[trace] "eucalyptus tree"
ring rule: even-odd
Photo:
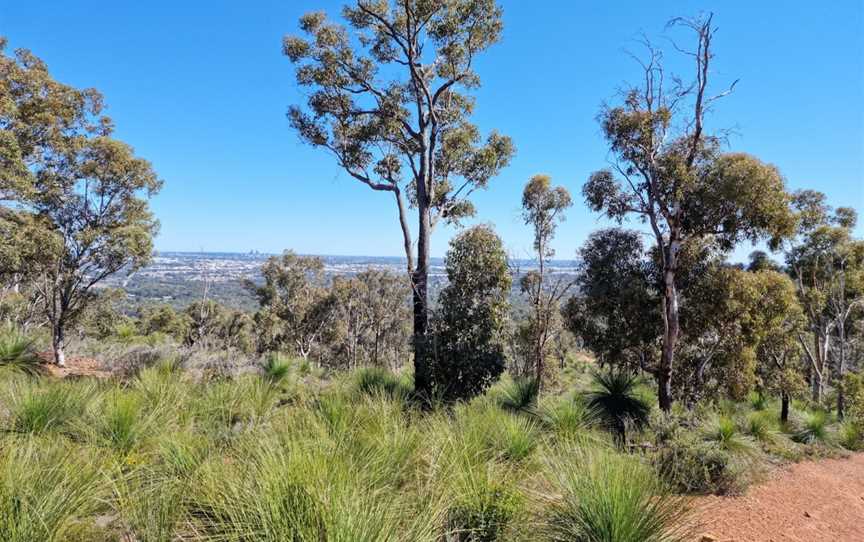
[[[684,245],[693,239],[709,238],[721,249],[730,250],[740,241],[770,238],[772,248],[779,244],[781,238],[790,234],[794,224],[783,179],[776,168],[744,153],[728,153],[722,151],[723,133],[709,133],[705,123],[706,114],[718,99],[728,95],[735,85],[715,94],[709,89],[715,32],[711,16],[694,19],[673,19],[669,26],[686,28],[695,36],[695,50],[675,46],[693,61],[694,76],[691,82],[665,73],[661,53],[648,43],[648,59],[642,62],[641,84],[625,91],[621,105],[603,108],[600,115],[602,129],[611,151],[611,168],[594,172],[582,188],[589,207],[619,221],[633,216],[648,225],[656,243],[662,280],[660,298],[663,327],[662,351],[656,373],[660,409],[670,410],[672,402],[672,378],[675,367],[675,355],[680,333],[679,255]]]
[[[148,208],[147,199],[159,190],[161,183],[148,162],[136,156],[130,146],[111,137],[113,130],[112,121],[102,114],[103,106],[102,96],[94,89],[79,90],[55,81],[42,61],[27,51],[18,50],[13,57],[0,55],[0,216],[19,232],[19,249],[36,257],[20,257],[19,276],[25,273],[29,276],[52,328],[52,343],[56,364],[65,364],[65,333],[96,297],[94,288],[106,278],[123,270],[132,271],[144,265],[151,257],[153,236],[159,227]]]
[[[503,373],[505,364],[504,341],[505,326],[510,308],[509,301],[511,277],[506,255],[501,240],[489,226],[479,225],[463,231],[452,240],[444,261],[449,284],[440,293],[440,308],[436,314],[433,347],[433,391],[437,397],[447,400],[465,399],[480,393]]]
[[[566,325],[570,331],[581,338],[586,347],[596,354],[600,363],[620,372],[631,372],[638,369],[651,371],[656,363],[656,345],[661,332],[657,304],[657,292],[652,280],[652,268],[639,232],[617,228],[608,228],[593,232],[578,251],[579,264],[576,282],[578,292],[566,302],[562,310]]]
[[[572,205],[571,195],[564,187],[551,185],[551,178],[547,175],[534,175],[524,187],[522,199],[522,215],[526,224],[532,227],[534,235],[533,245],[538,265],[537,270],[530,271],[523,275],[520,281],[520,287],[523,293],[527,295],[532,309],[532,316],[528,323],[534,367],[534,377],[542,387],[545,360],[547,353],[547,344],[557,333],[560,301],[572,285],[572,281],[562,280],[550,281],[546,269],[555,252],[551,245],[558,223],[564,220],[564,211]]]
[[[247,280],[245,284],[261,305],[261,309],[255,316],[255,322],[259,330],[259,350],[281,350],[288,349],[305,359],[324,342],[328,330],[336,314],[334,300],[328,287],[322,258],[312,256],[301,256],[289,250],[284,252],[280,257],[270,257],[262,267],[263,285]]]
[[[826,204],[824,194],[809,189],[795,193],[794,205],[800,216],[798,234],[786,254],[786,263],[798,289],[798,293],[807,316],[810,338],[803,333],[798,336],[810,366],[812,395],[814,400],[820,401],[832,366],[835,380],[841,383],[847,367],[847,338],[853,327],[851,319],[855,314],[855,309],[864,306],[864,241],[853,239],[852,234],[857,218],[854,210],[843,207],[834,210]],[[837,408],[839,417],[843,415],[843,386],[838,386]],[[831,363],[832,344],[835,337],[837,341],[836,357]]]
[[[479,129],[469,121],[475,102],[470,93],[481,84],[474,67],[477,56],[499,40],[502,29],[501,10],[494,0],[392,0],[358,0],[342,10],[348,27],[328,21],[324,13],[310,13],[302,17],[299,25],[306,37],[289,36],[284,39],[284,52],[296,65],[296,83],[309,92],[306,105],[292,105],[287,116],[302,141],[328,151],[349,176],[371,189],[391,195],[396,208],[412,288],[415,361],[415,388],[422,394],[431,391],[430,372],[425,353],[428,316],[428,279],[431,235],[438,222],[455,223],[475,211],[468,196],[488,183],[510,160],[514,150],[510,139],[493,132],[483,141]],[[411,229],[409,211],[415,209],[416,239]]]

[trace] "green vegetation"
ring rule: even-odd
[[[649,46],[638,85],[624,90],[620,103],[602,108],[599,118],[613,168],[594,172],[581,188],[587,207],[619,223],[636,218],[644,230],[604,229],[587,236],[575,277],[553,273],[551,242],[572,201],[567,189],[535,174],[522,192],[522,219],[532,230],[537,270],[513,271],[503,241],[490,224],[462,228],[450,241],[438,294],[430,300],[430,241],[437,223],[455,227],[476,212],[469,195],[486,187],[515,154],[511,139],[493,132],[485,138],[470,121],[478,85],[473,57],[498,43],[503,15],[495,0],[355,1],[343,9],[344,26],[315,11],[299,20],[303,37],[287,36],[282,44],[308,102],[290,107],[288,120],[303,142],[328,150],[347,175],[394,198],[405,249],[405,274],[369,269],[347,276],[328,276],[323,258],[287,251],[264,262],[260,279],[242,283],[251,311],[229,308],[204,294],[179,311],[168,305],[131,305],[104,281],[135,272],[149,261],[158,224],[147,203],[163,184],[147,162],[113,134],[98,91],[76,89],[53,80],[43,62],[24,49],[7,56],[0,37],[0,537],[12,542],[134,541],[291,542],[490,542],[494,541],[673,542],[686,539],[687,494],[741,492],[775,463],[864,449],[864,241],[855,238],[856,211],[830,207],[818,191],[788,192],[781,170],[756,157],[724,149],[725,134],[705,130],[705,114],[730,90],[711,89],[716,30],[711,16],[669,22],[689,35],[694,81],[665,75],[662,53]],[[771,251],[783,250],[783,266],[757,250],[747,266],[727,260],[743,241],[767,242]]]

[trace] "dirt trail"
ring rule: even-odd
[[[797,463],[779,470],[766,482],[750,489],[745,495],[734,497],[699,497],[695,503],[699,524],[697,541],[742,542],[864,542],[864,452],[846,458]]]

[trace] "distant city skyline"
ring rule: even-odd
[[[47,1],[36,18],[31,4],[7,2],[0,14],[0,24],[11,48],[27,48],[43,59],[57,80],[79,87],[95,87],[103,93],[119,137],[152,163],[166,185],[151,205],[163,228],[155,243],[158,251],[282,252],[285,248],[308,254],[403,256],[392,198],[368,189],[341,172],[328,154],[300,144],[284,116],[288,106],[304,99],[293,83],[293,66],[281,53],[282,36],[297,33],[297,19],[304,13],[321,9],[337,20],[343,0],[260,1],[241,3],[168,2],[126,3],[101,0],[86,3]],[[830,204],[864,210],[864,8],[859,0],[845,0],[818,5],[808,2],[681,1],[593,3],[503,0],[504,30],[502,42],[476,59],[481,81],[474,118],[484,135],[494,129],[513,138],[518,152],[510,167],[474,198],[479,215],[472,222],[493,223],[511,256],[530,258],[532,234],[519,215],[521,189],[532,174],[545,173],[570,190],[575,202],[553,245],[558,259],[572,259],[589,232],[611,224],[586,208],[579,191],[588,174],[607,165],[607,148],[595,118],[603,101],[614,101],[617,88],[639,77],[639,67],[625,51],[640,52],[636,39],[642,31],[666,48],[672,68],[680,64],[661,33],[668,18],[713,10],[718,28],[714,79],[718,89],[739,78],[734,94],[718,102],[709,120],[711,128],[733,128],[729,149],[748,152],[779,167],[791,189],[810,188],[826,192]],[[432,255],[442,257],[455,230],[446,226],[433,235]],[[741,246],[732,258],[740,262],[753,247]]]

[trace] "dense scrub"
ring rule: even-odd
[[[630,423],[628,415],[653,402],[644,384],[613,390],[615,401],[598,401],[605,380],[573,371],[575,393],[538,392],[529,382],[507,378],[471,402],[422,410],[412,402],[411,376],[365,369],[329,378],[307,373],[301,363],[277,356],[266,358],[253,373],[205,378],[187,371],[175,359],[165,358],[117,380],[59,380],[7,365],[0,372],[0,538],[10,541],[135,540],[143,541],[194,540],[462,541],[523,540],[670,541],[682,539],[687,492],[741,490],[769,459],[834,451],[839,427],[821,414],[794,411],[790,426],[782,429],[775,421],[779,406],[769,403],[716,405],[697,413],[652,414],[650,422]]]

